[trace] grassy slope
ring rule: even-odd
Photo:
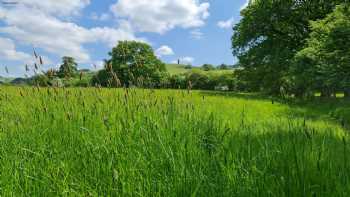
[[[294,105],[290,106],[271,102],[255,95],[207,92],[194,92],[190,94],[185,91],[158,90],[154,91],[147,90],[81,89],[59,89],[13,88],[0,86],[0,196],[45,196],[49,195],[114,196],[196,196],[294,196],[348,196],[350,192],[348,181],[350,177],[348,157],[350,150],[347,145],[350,138],[338,124],[327,116],[314,116],[330,113],[328,104],[318,103],[319,112],[311,106]],[[338,108],[350,107],[349,103],[343,102]]]
[[[169,73],[172,75],[186,73],[191,71],[198,72],[202,72],[212,74],[220,74],[231,73],[234,71],[230,70],[218,70],[208,71],[204,71],[200,68],[196,67],[194,67],[191,69],[185,69],[185,65],[169,64],[167,64],[166,67]]]

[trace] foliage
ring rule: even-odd
[[[44,87],[47,87],[51,85],[50,80],[47,76],[43,74],[40,74],[35,76],[30,80],[32,85]]]
[[[230,68],[230,66],[225,64],[222,64],[218,66],[218,69],[223,70],[229,70]]]
[[[346,0],[319,1],[321,0],[311,1],[302,1],[292,0],[288,1],[282,0],[253,0],[241,13],[242,19],[234,28],[234,33],[232,37],[233,54],[239,58],[240,64],[245,70],[240,74],[246,75],[243,78],[256,89],[262,90],[271,94],[280,94],[281,89],[288,85],[285,80],[293,64],[294,57],[297,51],[301,50],[304,46],[310,34],[311,30],[309,26],[309,21],[314,21],[322,19],[332,12],[335,6]]]
[[[60,78],[68,78],[75,77],[77,74],[77,65],[78,65],[75,61],[73,57],[70,57],[66,56],[62,58],[62,65],[61,65],[57,74]]]
[[[109,84],[108,79],[112,78],[111,77],[109,74],[106,69],[104,69],[99,71],[98,71],[96,75],[93,76],[91,83],[95,86],[100,85],[104,87],[107,87]]]
[[[192,69],[194,67],[191,65],[185,65],[184,68],[187,69]]]
[[[197,71],[195,70],[190,72],[174,75],[170,75],[167,80],[166,88],[179,89],[187,89],[190,83],[192,89],[203,90],[214,90],[220,87],[225,87],[232,91],[245,91],[244,87],[240,86],[240,84],[237,79],[232,72],[222,73]]]
[[[304,49],[297,53],[296,57],[297,67],[292,70],[294,82],[297,90],[304,94],[310,91],[312,92],[317,91],[322,92],[322,96],[335,96],[336,91],[343,91],[347,97],[350,90],[350,10],[348,6],[341,5],[337,7],[334,12],[328,15],[325,19],[317,21],[311,23],[312,32]]]
[[[127,87],[134,85],[141,87],[157,87],[161,83],[162,79],[166,73],[166,69],[165,64],[160,61],[154,54],[152,47],[145,43],[133,41],[120,41],[116,47],[112,49],[110,53],[111,59],[106,62],[106,70],[110,74],[104,73],[100,73],[110,77],[115,73],[119,80],[121,84]],[[110,69],[107,67],[109,66],[113,67]]]
[[[203,70],[206,71],[215,70],[215,67],[213,65],[209,64],[204,64],[202,67]]]

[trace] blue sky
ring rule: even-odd
[[[222,63],[233,64],[235,60],[231,52],[231,45],[232,25],[240,19],[239,13],[242,7],[246,4],[247,0],[59,0],[48,0],[44,1],[38,0],[17,0],[17,5],[0,5],[0,76],[23,76],[25,73],[24,64],[32,65],[35,60],[33,56],[33,47],[44,60],[43,70],[59,65],[61,56],[74,56],[79,63],[80,68],[88,68],[92,69],[94,64],[101,68],[103,59],[108,58],[108,51],[117,44],[118,40],[137,40],[149,43],[154,49],[156,54],[165,62],[170,63],[179,59],[184,63],[188,63],[196,66],[208,63],[217,65]],[[5,66],[9,69],[9,74],[5,72]]]

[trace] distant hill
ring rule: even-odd
[[[193,71],[198,72],[202,72],[218,74],[232,73],[234,70],[235,69],[223,70],[217,70],[205,71],[203,70],[199,67],[193,67],[190,69],[186,69],[186,65],[171,64],[167,64],[166,67],[168,72],[172,75],[181,74]]]
[[[178,74],[185,73],[191,70],[192,69],[188,69],[184,68],[187,66],[185,65],[171,64],[167,64],[166,67],[168,72],[173,75]]]
[[[0,76],[0,84],[8,83],[14,79],[12,78],[7,78]]]
[[[13,85],[23,85],[30,84],[28,83],[32,80],[30,79],[20,78],[16,78],[10,81],[12,82],[9,82]]]

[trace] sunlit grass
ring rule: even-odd
[[[317,111],[297,105],[286,105],[266,99],[249,95],[224,94],[211,92],[196,92],[165,90],[117,89],[47,89],[0,87],[0,196],[50,196],[54,195],[71,196],[348,196],[350,192],[349,138],[344,128],[327,113],[316,118]]]

